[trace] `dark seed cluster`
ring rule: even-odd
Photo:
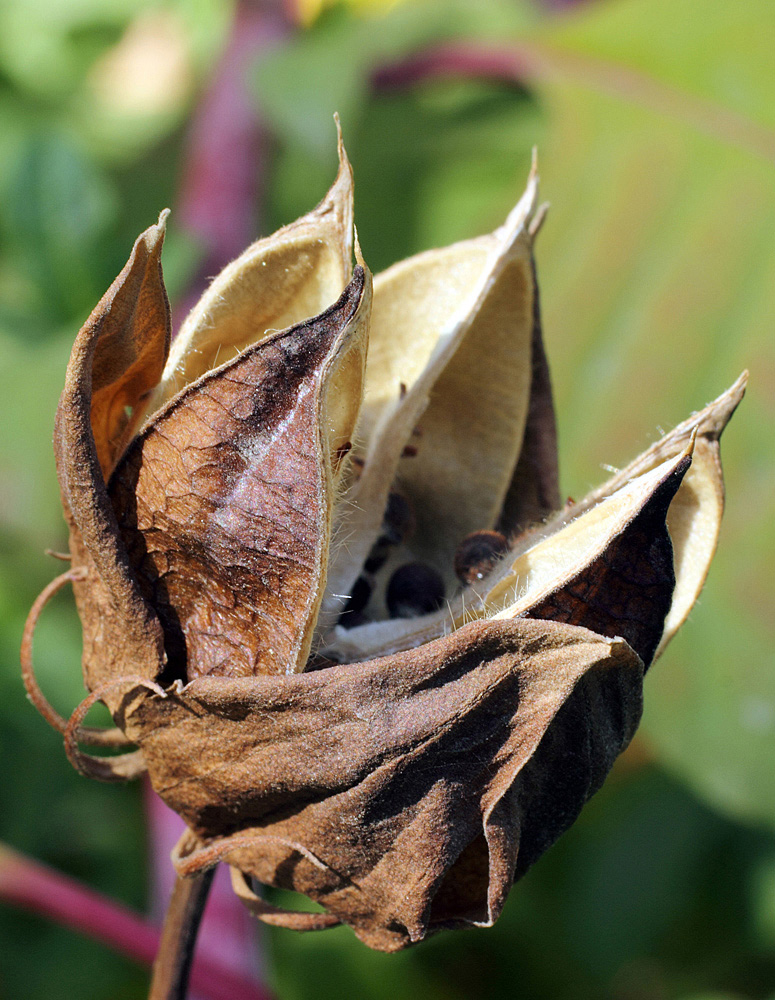
[[[414,517],[411,505],[405,496],[393,491],[388,498],[381,531],[364,565],[364,571],[355,582],[349,599],[339,618],[339,624],[349,629],[366,623],[370,620],[365,612],[375,587],[374,577],[386,564],[392,551],[410,536],[414,528]],[[427,563],[415,561],[402,564],[392,573],[386,588],[386,602],[390,618],[411,618],[437,611],[445,604],[446,592],[443,577],[436,568]],[[473,584],[487,576],[497,562],[509,549],[508,539],[498,531],[482,530],[468,535],[459,545],[454,558],[455,573],[464,587]]]

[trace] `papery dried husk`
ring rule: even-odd
[[[560,506],[557,432],[550,372],[542,335],[539,291],[535,265],[533,261],[533,329],[531,341],[531,377],[527,417],[518,461],[510,482],[497,523],[497,529],[509,538],[542,522]],[[537,224],[544,219],[540,208],[529,229],[533,240],[537,232]]]
[[[672,548],[666,525],[667,510],[692,460],[689,450],[634,480],[554,532],[528,536],[496,565],[492,573],[460,594],[444,611],[410,621],[397,619],[365,625],[349,630],[338,628],[325,654],[342,659],[360,659],[418,645],[476,618],[510,619],[524,615],[553,618],[589,628],[609,636],[622,635],[648,665],[652,658],[670,608],[675,580],[672,563]]]
[[[140,688],[126,691],[120,724],[142,750],[155,788],[201,838],[200,851],[177,859],[184,873],[224,860],[262,882],[304,892],[353,929],[371,947],[389,951],[403,947],[442,927],[491,924],[498,916],[515,875],[520,876],[574,819],[632,736],[641,713],[642,663],[627,644],[555,622],[521,621],[476,622],[426,646],[381,660],[329,668],[292,677],[202,678],[161,698]]]
[[[343,444],[351,438],[361,399],[371,288],[369,273],[361,263],[338,303],[313,319],[265,339],[191,385],[171,401],[132,443],[110,479],[109,490],[123,539],[142,591],[163,622],[169,676],[188,680],[204,674],[286,673],[304,669],[324,584],[336,476],[343,460]]]
[[[381,528],[383,513],[391,487],[397,482],[415,512],[412,556],[430,560],[451,585],[454,579],[453,554],[460,539],[474,530],[494,526],[501,514],[521,448],[527,418],[532,375],[531,346],[534,336],[534,280],[529,223],[535,208],[538,182],[534,167],[524,195],[502,227],[491,234],[420,254],[397,264],[375,278],[367,378],[354,455],[364,468],[341,503],[341,544],[333,547],[329,577],[329,592],[323,607],[323,621],[330,623],[353,584]]]
[[[169,310],[160,264],[166,213],[162,213],[158,222],[138,237],[128,262],[90,316],[74,343],[56,416],[54,450],[65,518],[69,526],[74,590],[83,629],[83,668],[87,687],[96,687],[127,672],[127,664],[132,664],[131,673],[151,679],[157,676],[163,665],[164,653],[162,627],[140,590],[119,535],[115,517],[104,483],[115,462],[127,433],[128,413],[142,407],[145,396],[160,378],[170,341]]]
[[[718,541],[724,505],[724,482],[720,456],[720,437],[744,395],[749,373],[744,372],[727,391],[665,435],[629,465],[571,509],[570,514],[583,511],[621,487],[623,483],[653,468],[658,464],[682,451],[691,438],[695,437],[692,463],[668,512],[668,526],[674,549],[676,584],[673,600],[655,656],[659,656],[688,615],[703,588]]]
[[[337,118],[339,172],[329,192],[313,211],[271,235],[254,243],[216,277],[187,318],[174,342],[159,385],[145,408],[144,418],[148,418],[178,392],[209,371],[225,363],[274,332],[296,325],[319,314],[338,300],[352,274],[353,232],[353,193],[352,170],[345,151]]]

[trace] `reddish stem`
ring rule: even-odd
[[[70,878],[5,846],[0,844],[0,900],[55,921],[100,942],[128,958],[145,966],[152,965],[158,949],[161,930],[129,909]],[[212,958],[195,957],[190,978],[191,988],[209,1000],[271,1000],[271,996],[264,988],[235,973]]]
[[[532,74],[533,67],[524,49],[513,47],[494,47],[452,43],[432,47],[400,61],[379,67],[372,73],[372,85],[379,90],[403,89],[424,81],[447,77],[492,79],[521,86]]]
[[[187,139],[175,216],[178,224],[202,243],[204,255],[198,276],[177,313],[177,319],[182,319],[199,296],[206,281],[254,240],[260,228],[259,214],[263,183],[268,168],[269,136],[255,99],[250,92],[249,70],[263,53],[272,49],[291,30],[289,15],[282,3],[269,0],[243,0],[237,5],[229,38],[214,74],[198,104]]]

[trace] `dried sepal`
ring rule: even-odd
[[[351,436],[360,401],[370,296],[369,274],[360,264],[340,300],[318,317],[267,338],[203,377],[172,399],[133,442],[112,477],[109,487],[121,534],[144,595],[160,617],[164,627],[169,676],[190,679],[205,674],[285,673],[304,669],[324,583],[336,473],[342,461],[342,439]]]
[[[153,680],[163,664],[163,635],[158,619],[141,594],[120,538],[105,483],[124,442],[130,411],[137,410],[160,377],[169,345],[169,307],[161,273],[160,258],[166,214],[162,213],[159,222],[138,237],[128,262],[87,321],[75,341],[57,411],[54,436],[54,450],[65,517],[69,527],[72,569],[85,571],[72,580],[84,634],[83,667],[88,687],[97,686],[118,676],[128,662],[133,664],[133,672]]]
[[[340,923],[339,918],[327,913],[292,911],[274,906],[262,898],[250,888],[246,875],[238,869],[231,867],[231,884],[236,896],[251,913],[263,922],[272,925],[300,931],[322,930]]]
[[[138,687],[124,695],[126,734],[141,747],[154,787],[202,840],[202,851],[184,872],[224,860],[262,882],[301,891],[321,903],[330,914],[351,925],[365,943],[385,951],[404,947],[440,927],[494,922],[516,873],[521,875],[573,820],[631,737],[640,716],[642,663],[626,643],[557,623],[519,620],[506,622],[476,622],[430,644],[380,660],[333,667],[292,677],[201,678],[161,699]]]

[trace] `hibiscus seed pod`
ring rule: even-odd
[[[352,178],[340,141],[340,171],[328,196],[307,216],[252,246],[214,280],[170,347],[169,310],[159,265],[166,213],[138,239],[126,266],[86,322],[74,345],[55,426],[57,468],[70,536],[71,568],[46,588],[31,609],[22,644],[23,677],[31,700],[64,736],[66,753],[81,772],[105,780],[125,780],[147,770],[152,785],[189,826],[172,859],[181,878],[202,873],[221,860],[232,866],[236,893],[261,920],[300,931],[347,923],[366,945],[389,952],[406,947],[443,928],[493,924],[510,887],[570,824],[631,738],[640,718],[643,673],[685,620],[701,589],[716,544],[724,499],[718,440],[745,389],[745,376],[581,501],[560,509],[554,416],[531,250],[540,219],[535,168],[523,198],[497,231],[398,263],[371,282],[352,230]],[[41,609],[65,582],[72,582],[84,631],[83,664],[89,695],[67,722],[48,704],[34,679],[31,638]],[[325,913],[284,913],[251,891],[251,880],[307,894]],[[372,557],[390,574],[386,609],[368,596]],[[99,732],[81,723],[96,700],[106,703],[118,728]],[[91,756],[78,743],[137,749],[119,756]],[[422,460],[401,457],[417,432],[422,422]],[[498,560],[492,531],[496,525],[511,542]],[[456,586],[455,556],[474,585]]]
[[[489,573],[500,558],[508,551],[509,545],[507,539],[502,533],[492,530],[482,530],[470,534],[461,542],[455,554],[454,564],[455,572],[459,580],[466,586],[484,578]]]

